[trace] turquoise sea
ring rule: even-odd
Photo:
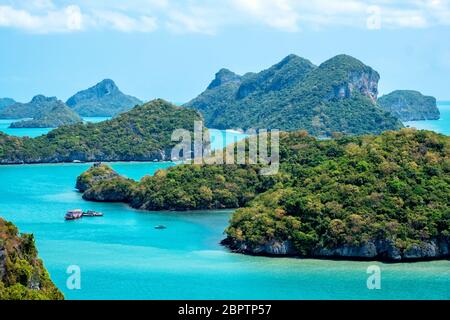
[[[385,264],[377,262],[358,262],[256,257],[231,253],[219,244],[232,211],[166,212],[144,212],[134,210],[123,204],[85,202],[74,188],[76,177],[90,166],[89,164],[46,165],[0,166],[0,216],[15,223],[21,231],[34,234],[40,254],[55,283],[64,293],[67,299],[450,299],[450,261],[442,261],[398,264]],[[135,179],[173,165],[173,163],[112,163],[113,168],[122,174]],[[64,216],[66,210],[77,208],[103,211],[105,216],[101,218],[84,218],[78,221],[66,222]],[[371,290],[367,288],[367,267],[377,264],[381,269],[381,290]],[[77,265],[81,271],[81,290],[71,290],[67,288],[67,267]],[[157,230],[153,227],[162,224],[168,227],[164,230]],[[223,134],[215,129],[212,135]]]
[[[12,136],[17,136],[22,137],[27,136],[31,138],[37,137],[41,135],[45,134],[52,130],[52,128],[9,128],[10,124],[17,121],[24,120],[26,119],[0,119],[0,131]],[[86,117],[82,119],[86,122],[90,122],[95,123],[103,121],[110,119],[109,117]]]
[[[384,264],[376,262],[354,262],[255,257],[230,253],[219,244],[232,211],[174,212],[142,212],[131,209],[123,204],[86,203],[74,189],[75,178],[88,168],[88,164],[52,165],[0,166],[0,215],[16,224],[22,232],[34,233],[39,251],[52,278],[68,299],[406,299],[450,299],[450,261],[445,261],[399,264]],[[116,163],[112,166],[121,173],[136,179],[146,174],[152,174],[158,169],[168,167],[172,163]],[[104,218],[84,218],[78,221],[67,222],[63,219],[65,211],[72,208],[91,209],[104,212]],[[366,285],[367,277],[366,270],[369,265],[379,265],[382,271],[381,290],[368,290]],[[72,264],[81,268],[81,290],[69,290],[66,286],[67,277],[66,270]],[[157,230],[153,227],[162,224],[168,226],[166,230]]]
[[[412,121],[403,123],[407,126],[413,127],[418,129],[429,130],[441,133],[446,135],[450,135],[450,102],[438,102],[438,106],[441,113],[441,120]]]

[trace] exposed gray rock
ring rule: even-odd
[[[4,249],[0,247],[0,281],[1,281],[6,273],[6,253]]]
[[[334,94],[329,98],[351,98],[355,92],[362,94],[369,97],[376,104],[378,93],[378,84],[380,77],[378,73],[374,70],[371,69],[362,71],[349,73],[348,78],[348,82],[334,87]]]
[[[398,90],[383,96],[378,101],[379,105],[386,111],[391,113],[403,121],[430,120],[438,120],[440,117],[440,112],[437,106],[436,98],[429,96],[423,96],[420,92],[409,90]]]
[[[218,72],[216,73],[215,78],[210,84],[207,89],[212,89],[227,83],[231,83],[231,82],[235,83],[239,83],[241,81],[241,77],[233,72],[227,69],[223,68]]]
[[[330,258],[366,260],[377,260],[395,262],[440,259],[450,258],[450,243],[449,239],[431,240],[427,242],[423,242],[419,245],[412,245],[403,252],[397,247],[393,241],[389,240],[370,241],[361,245],[344,245],[331,248],[320,247],[316,249],[308,256],[302,256],[296,251],[291,242],[287,241],[280,241],[272,240],[266,244],[254,245],[228,238],[221,242],[223,245],[227,246],[235,252],[256,255],[283,256],[298,256],[316,258]]]
[[[99,190],[99,191],[94,188],[92,188],[87,190],[87,191],[83,193],[83,199],[88,201],[105,202],[127,202],[128,198],[126,194],[121,190],[112,189],[108,189],[107,191],[103,190]]]
[[[268,243],[260,245],[250,245],[244,242],[236,241],[229,239],[224,239],[223,244],[228,246],[234,250],[235,252],[251,254],[255,255],[288,256],[296,254],[294,247],[290,241],[279,241],[273,240]]]
[[[376,246],[373,242],[369,242],[365,244],[360,246],[354,246],[346,245],[330,249],[326,248],[321,248],[315,251],[314,254],[315,256],[332,257],[349,257],[366,258],[366,259],[370,258],[374,258],[378,255]]]
[[[171,161],[170,154],[170,149],[166,150],[151,150],[145,154],[137,155],[127,155],[107,154],[99,153],[95,154],[83,152],[71,152],[71,153],[62,155],[57,153],[47,157],[29,157],[24,159],[12,158],[14,157],[0,159],[0,165],[15,164],[29,164],[52,163],[61,163],[84,162],[116,162],[121,161],[126,162],[130,161],[137,162],[164,161]]]

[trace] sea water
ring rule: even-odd
[[[12,136],[24,137],[27,136],[31,138],[33,138],[47,133],[51,130],[53,129],[50,128],[9,128],[10,124],[13,122],[21,121],[22,120],[27,120],[25,119],[16,119],[12,120],[8,119],[0,119],[0,132],[2,132]]]
[[[423,130],[429,130],[444,134],[445,135],[450,135],[450,102],[439,102],[438,105],[441,115],[441,119],[437,120],[411,121],[403,123],[407,126],[412,127]]]
[[[12,136],[24,137],[27,136],[31,138],[37,137],[46,134],[54,128],[9,128],[11,123],[23,120],[29,120],[27,119],[0,119],[0,131]],[[86,122],[96,123],[104,121],[110,119],[110,117],[86,117],[82,119]]]
[[[233,211],[160,212],[147,212],[134,210],[124,204],[86,202],[74,188],[76,177],[88,168],[91,164],[58,164],[45,165],[0,166],[0,216],[15,223],[21,231],[34,234],[39,252],[56,285],[63,291],[67,299],[450,299],[450,261],[389,264],[374,262],[329,261],[323,260],[256,257],[232,253],[219,244]],[[176,164],[173,163],[131,163],[110,164],[119,173],[136,180]],[[75,221],[64,221],[64,215],[67,209],[99,210],[105,214],[102,218],[85,218]],[[375,266],[381,267],[381,290],[368,290],[368,267]],[[73,290],[67,285],[71,265],[80,269],[81,289]],[[240,133],[211,130],[213,149],[221,147],[217,136],[244,138]],[[33,129],[23,129],[32,131],[19,134],[31,136],[41,134]],[[158,225],[165,225],[168,229],[160,230],[154,229]],[[449,119],[444,107],[442,119]],[[448,128],[448,124],[440,128]]]
[[[15,223],[21,231],[34,234],[39,252],[56,285],[63,291],[67,299],[450,299],[450,261],[391,264],[375,262],[359,262],[257,257],[232,253],[220,245],[232,211],[162,212],[147,212],[134,210],[124,204],[85,202],[74,187],[76,177],[88,168],[90,164],[60,164],[46,165],[0,166],[0,216]],[[120,173],[135,179],[173,165],[173,163],[115,163],[111,166]],[[77,208],[102,211],[105,217],[64,221],[65,210]],[[369,290],[367,286],[367,268],[372,265],[381,267],[381,290]],[[67,285],[69,266],[78,266],[81,272],[81,290],[71,290]],[[165,225],[168,229],[160,230],[154,229],[158,225]]]

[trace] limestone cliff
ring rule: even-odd
[[[52,282],[42,262],[38,257],[33,236],[25,234],[19,235],[17,228],[12,224],[0,218],[0,300],[62,300],[64,296]]]
[[[381,97],[378,101],[379,105],[385,110],[396,116],[403,121],[430,120],[438,120],[440,117],[440,112],[437,106],[436,98],[429,96],[423,96],[420,92],[408,90],[398,90]]]

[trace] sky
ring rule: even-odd
[[[10,97],[23,102],[29,101],[37,93],[65,100],[75,93],[91,86],[105,78],[112,78],[123,92],[145,100],[160,98],[179,103],[189,101],[204,90],[219,69],[225,67],[237,73],[256,72],[267,68],[293,53],[319,64],[338,54],[344,53],[356,57],[380,73],[380,93],[385,94],[397,89],[414,89],[442,100],[450,100],[450,0],[375,0],[367,1],[345,0],[151,0],[0,0],[0,97]]]

